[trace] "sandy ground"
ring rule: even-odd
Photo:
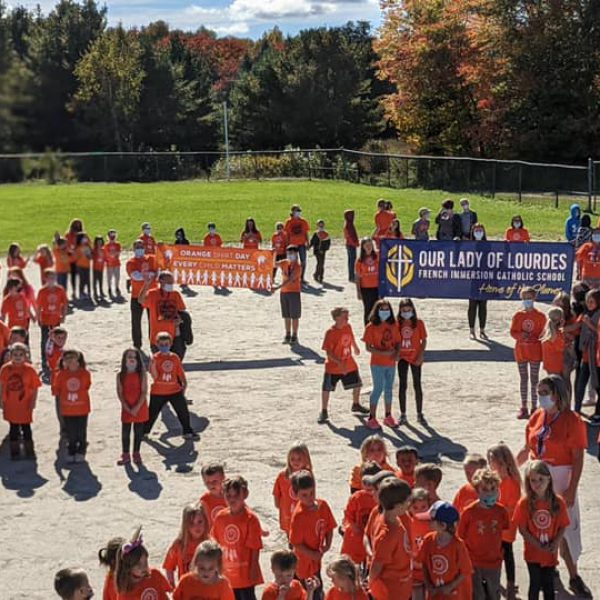
[[[359,460],[358,446],[370,432],[350,412],[350,396],[341,390],[332,395],[331,425],[316,425],[323,368],[321,346],[324,331],[330,324],[329,310],[337,305],[348,305],[357,336],[362,333],[361,310],[353,287],[345,283],[345,250],[336,245],[327,258],[325,286],[314,286],[304,295],[299,347],[293,349],[281,343],[283,333],[278,298],[239,289],[227,296],[215,294],[211,288],[197,288],[198,294],[187,301],[194,319],[196,340],[185,359],[193,408],[193,426],[202,434],[199,443],[183,442],[174,414],[167,410],[143,449],[144,468],[115,466],[120,452],[120,411],[115,392],[115,374],[123,349],[129,345],[129,306],[125,304],[75,311],[67,320],[71,344],[85,352],[93,377],[89,464],[69,467],[57,452],[57,423],[48,386],[41,391],[33,426],[39,461],[10,463],[6,440],[0,450],[0,530],[3,534],[0,555],[0,599],[47,599],[53,597],[53,575],[60,567],[82,565],[88,572],[99,597],[105,573],[97,566],[96,551],[113,535],[127,536],[141,522],[153,565],[160,566],[168,545],[177,534],[182,506],[204,492],[199,468],[204,460],[225,460],[228,473],[245,475],[250,485],[249,503],[270,533],[261,560],[266,579],[270,552],[284,545],[270,491],[292,440],[303,440],[309,444],[318,481],[318,495],[330,502],[337,518],[341,517],[348,494],[348,473]],[[409,425],[396,431],[387,428],[382,432],[390,448],[406,443],[417,444],[423,459],[439,460],[445,470],[440,495],[450,501],[464,479],[460,462],[466,450],[480,452],[502,439],[516,451],[523,442],[524,422],[514,419],[518,402],[518,380],[508,330],[515,303],[499,302],[489,304],[489,345],[467,339],[466,301],[419,300],[416,305],[431,334],[423,374],[428,427],[416,426],[413,397],[409,395]],[[600,470],[594,442],[586,456],[580,492],[585,550],[580,562],[582,576],[600,598],[599,560],[592,550],[600,546],[598,499]],[[520,540],[515,546],[522,597],[526,597],[527,579]],[[363,402],[367,403],[371,384],[366,351],[358,359],[364,381]],[[34,327],[32,337],[34,360],[39,360],[39,330]],[[330,558],[339,550],[341,539],[336,533]],[[4,436],[8,428],[3,421],[0,430]],[[561,565],[562,581],[568,580]]]

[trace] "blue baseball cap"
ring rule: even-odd
[[[460,516],[458,511],[451,503],[443,501],[436,501],[430,508],[429,512],[431,519],[437,521],[448,524],[453,524],[459,521]]]

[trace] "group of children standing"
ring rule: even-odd
[[[549,468],[541,461],[530,462],[522,479],[511,449],[503,443],[490,447],[486,457],[470,453],[463,463],[467,481],[456,493],[452,503],[439,499],[438,490],[443,477],[443,470],[433,463],[420,464],[417,449],[407,445],[396,450],[396,467],[390,465],[385,440],[374,434],[362,442],[359,462],[350,474],[350,495],[339,527],[328,502],[319,496],[310,452],[306,444],[296,443],[287,452],[286,466],[278,475],[272,488],[281,530],[290,545],[271,553],[272,581],[263,586],[262,600],[424,600],[428,598],[445,600],[498,599],[504,565],[507,599],[516,599],[514,543],[518,531],[524,540],[524,558],[530,575],[529,599],[534,600],[542,593],[544,600],[554,599],[553,576],[560,541],[569,520],[564,500],[554,493]],[[99,552],[100,564],[107,568],[103,594],[104,600],[160,600],[175,599],[256,600],[256,587],[265,584],[259,561],[265,532],[256,514],[247,504],[249,486],[242,476],[227,476],[221,463],[205,463],[201,472],[207,491],[194,503],[183,508],[179,533],[167,551],[161,569],[148,564],[149,553],[139,528],[131,539],[113,538]],[[93,594],[84,570],[64,568],[56,574],[55,589],[63,600],[84,600]],[[331,583],[325,584],[322,577],[323,558],[334,547],[340,547],[338,557],[328,561],[326,573]]]

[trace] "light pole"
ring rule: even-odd
[[[230,165],[229,146],[228,123],[228,112],[227,101],[224,101],[223,104],[224,126],[224,140],[225,144],[226,166],[226,172],[227,180],[230,181]]]

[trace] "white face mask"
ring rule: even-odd
[[[129,372],[133,372],[136,370],[137,366],[137,361],[134,359],[127,359],[126,362],[126,367]]]
[[[145,250],[142,248],[135,248],[134,250],[134,254],[136,258],[143,258],[145,254]]]
[[[538,399],[540,407],[546,411],[552,410],[555,406],[555,403],[551,395],[538,395]]]
[[[172,292],[174,287],[173,284],[169,283],[164,283],[162,286],[163,290],[166,292]]]
[[[299,217],[302,215],[302,211],[294,211],[292,216]]]
[[[209,227],[209,233],[211,233],[211,234],[216,232],[216,228],[213,227]]]
[[[379,318],[383,321],[387,321],[387,319],[389,319],[391,315],[391,311],[389,310],[382,310],[384,309],[380,310],[379,309],[378,314]]]
[[[290,254],[292,253],[288,254],[287,255],[287,260],[292,261],[290,262],[294,262],[298,259],[297,258],[296,254]]]
[[[475,239],[478,240],[482,240],[484,236],[484,233],[481,231],[475,231],[473,234]]]
[[[591,238],[594,243],[600,243],[600,235],[592,235],[592,238]]]
[[[151,228],[147,227],[149,228],[144,228],[143,231],[146,235],[150,235],[151,233]]]
[[[513,224],[513,228],[520,229],[522,227],[522,223],[520,222],[514,222]]]

